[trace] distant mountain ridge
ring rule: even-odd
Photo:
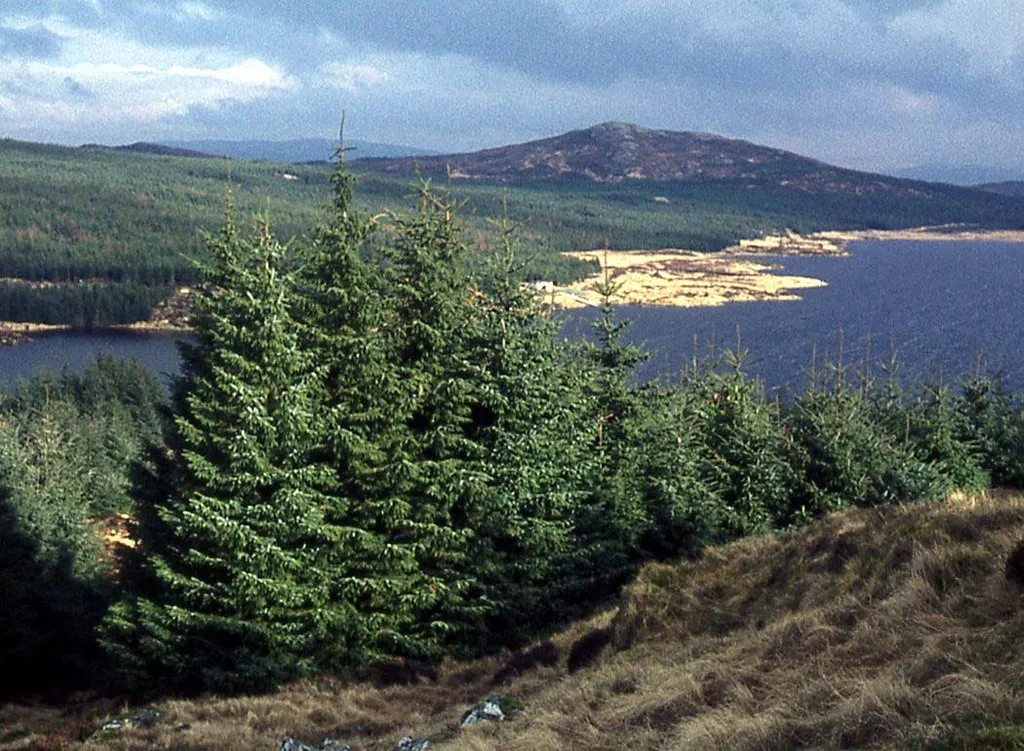
[[[88,149],[102,149],[125,152],[192,158],[219,158],[218,155],[196,150],[170,146],[148,142],[136,142],[128,145],[110,146],[98,144],[84,144],[79,148]]]
[[[837,167],[787,151],[706,133],[650,129],[627,123],[609,122],[545,139],[469,153],[428,157],[364,159],[355,168],[391,174],[414,173],[470,181],[589,181],[599,183],[621,183],[629,181],[669,181],[687,183],[739,182],[752,185],[781,187],[813,194],[865,194],[920,195],[927,192],[927,184]]]
[[[886,173],[901,178],[933,182],[940,182],[954,185],[975,187],[981,184],[989,184],[1020,180],[1024,177],[1024,171],[1003,166],[981,165],[955,165],[934,163],[890,170]]]
[[[978,189],[987,191],[1010,197],[1024,198],[1024,181],[1002,181],[1004,182],[988,183],[973,186]]]
[[[205,140],[169,141],[159,144],[164,147],[244,160],[287,163],[326,162],[332,159],[338,143],[329,139],[308,138],[279,141],[257,140]],[[431,156],[437,153],[411,147],[354,139],[346,141],[346,158],[351,161],[364,158]]]

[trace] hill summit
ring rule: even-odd
[[[690,181],[706,179],[716,180],[733,178],[759,180],[769,175],[804,175],[823,171],[842,171],[818,161],[782,150],[706,133],[657,130],[620,122],[608,122],[545,139],[469,153],[432,157],[361,160],[362,168],[391,173],[418,171],[427,175],[448,174],[453,178],[485,181],[579,179],[605,183],[616,183],[629,180]]]

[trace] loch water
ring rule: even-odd
[[[849,245],[848,257],[801,257],[769,259],[783,267],[780,273],[813,277],[827,281],[828,287],[800,291],[800,301],[737,303],[717,308],[623,308],[619,315],[632,319],[629,338],[644,345],[652,353],[640,376],[674,378],[691,365],[696,350],[702,358],[711,350],[736,349],[738,330],[740,347],[748,351],[744,370],[763,379],[768,391],[788,393],[804,389],[811,364],[838,360],[841,347],[843,363],[858,366],[867,358],[876,377],[882,375],[877,363],[890,360],[890,348],[895,347],[907,385],[941,377],[951,383],[984,360],[989,374],[1001,372],[1008,387],[1024,391],[1024,243],[937,241],[860,241]],[[573,327],[596,318],[593,310],[574,316]]]
[[[850,255],[842,258],[806,257],[771,259],[782,267],[780,273],[809,276],[825,280],[829,286],[801,291],[802,300],[790,302],[737,303],[717,308],[622,308],[619,315],[633,320],[627,338],[644,345],[653,354],[641,371],[641,378],[676,378],[692,361],[696,349],[703,357],[712,347],[735,349],[738,329],[741,347],[748,350],[745,371],[762,379],[770,392],[790,392],[804,388],[813,353],[818,363],[838,358],[840,340],[845,363],[862,363],[870,339],[870,362],[889,360],[890,344],[897,349],[906,381],[911,384],[940,375],[951,383],[983,358],[990,373],[1000,371],[1010,389],[1024,389],[1024,244],[984,242],[861,241],[850,244]],[[42,368],[80,370],[88,359],[101,351],[117,358],[134,358],[164,377],[178,372],[177,334],[112,332],[92,333],[59,333],[37,335],[32,342],[0,349],[0,380],[12,382]],[[571,335],[586,332],[598,312],[587,309],[567,316],[566,329]]]

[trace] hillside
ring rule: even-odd
[[[373,160],[363,166],[384,172],[410,172],[418,169],[426,174],[450,174],[453,179],[484,180],[514,180],[583,179],[598,182],[620,182],[624,180],[671,180],[680,181],[733,178],[756,179],[767,173],[807,174],[828,167],[822,163],[787,152],[710,134],[653,130],[626,123],[608,122],[589,128],[535,141],[474,152],[433,157]]]
[[[682,134],[611,124],[550,139],[461,157],[390,160],[356,159],[350,163],[359,176],[359,206],[372,214],[408,210],[417,180],[412,165],[419,164],[424,178],[446,173],[449,162],[456,167],[450,187],[462,206],[468,244],[486,248],[495,234],[492,220],[507,211],[527,263],[521,277],[569,284],[591,273],[593,266],[562,256],[563,252],[604,248],[718,250],[751,238],[791,229],[804,234],[824,230],[897,229],[955,224],[967,229],[1019,229],[1024,227],[1024,201],[992,192],[850,172],[782,151],[708,135]],[[25,286],[0,285],[0,319],[97,326],[145,320],[154,305],[194,277],[193,259],[204,255],[202,232],[215,232],[223,223],[226,191],[231,184],[236,214],[248,226],[255,212],[268,211],[279,236],[301,240],[309,235],[330,192],[330,163],[294,165],[204,158],[142,143],[122,148],[71,148],[0,139],[0,277],[78,286],[74,289],[27,290]]]
[[[1024,198],[1024,181],[1003,181],[1005,182],[987,183],[975,186],[978,189],[1013,197]]]
[[[87,150],[107,150],[164,156],[171,156],[191,158],[216,158],[216,154],[200,151],[146,142],[136,142],[131,144],[116,146],[108,146],[97,144],[84,144],[81,148]]]
[[[848,510],[794,532],[748,539],[708,551],[699,563],[648,565],[612,609],[554,635],[558,664],[531,668],[522,656],[507,683],[493,680],[507,662],[497,658],[443,664],[439,682],[383,688],[333,679],[300,683],[267,697],[163,702],[152,707],[161,713],[152,728],[127,731],[89,748],[132,749],[167,748],[224,751],[277,747],[287,735],[317,744],[326,734],[357,749],[392,751],[401,736],[434,739],[433,748],[459,751],[518,748],[537,751],[577,749],[655,749],[926,748],[942,749],[1021,748],[1024,743],[1024,624],[1020,580],[1008,581],[1006,561],[1024,534],[1024,497],[991,494],[955,498],[943,504]],[[61,711],[39,707],[0,707],[0,749],[63,748],[90,734],[103,720],[127,714],[121,704],[96,702]],[[508,721],[457,730],[457,720],[468,707],[494,693],[522,711]],[[611,646],[576,673],[568,672],[567,661],[572,645],[599,628]]]
[[[491,181],[583,180],[601,183],[620,183],[625,181],[702,182],[727,181],[792,189],[809,193],[889,194],[894,197],[927,195],[935,189],[923,183],[843,169],[787,151],[711,134],[650,129],[626,123],[609,122],[550,138],[470,153],[431,157],[366,160],[360,167],[386,173],[412,173],[416,171],[429,175],[448,175],[454,180]]]
[[[200,152],[237,159],[285,163],[330,162],[338,143],[329,139],[308,138],[278,141],[262,140],[236,140],[214,139],[179,141],[169,141],[165,147]],[[392,157],[425,156],[433,153],[428,151],[410,147],[353,139],[347,143],[348,158],[352,160],[368,157]]]

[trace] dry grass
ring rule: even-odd
[[[267,697],[162,702],[163,721],[150,731],[132,731],[105,746],[116,749],[274,749],[287,734],[315,743],[328,734],[359,749],[392,749],[400,736],[431,737],[452,751],[503,749],[622,749],[959,748],[1024,748],[1024,630],[1024,594],[1005,578],[1004,561],[1024,535],[1024,495],[988,494],[955,498],[943,504],[841,512],[799,531],[750,539],[709,551],[699,563],[648,565],[622,597],[618,607],[553,637],[562,657],[559,665],[528,671],[499,689],[522,704],[524,712],[511,722],[455,731],[457,719],[470,705],[491,692],[490,680],[503,664],[498,658],[446,664],[439,683],[383,689],[328,680],[302,682]],[[0,749],[47,748],[47,738],[71,738],[83,712],[6,707],[0,713]],[[607,626],[613,631],[611,654],[571,676],[564,665],[572,644],[587,633]],[[96,724],[118,708],[96,704],[89,719]]]

